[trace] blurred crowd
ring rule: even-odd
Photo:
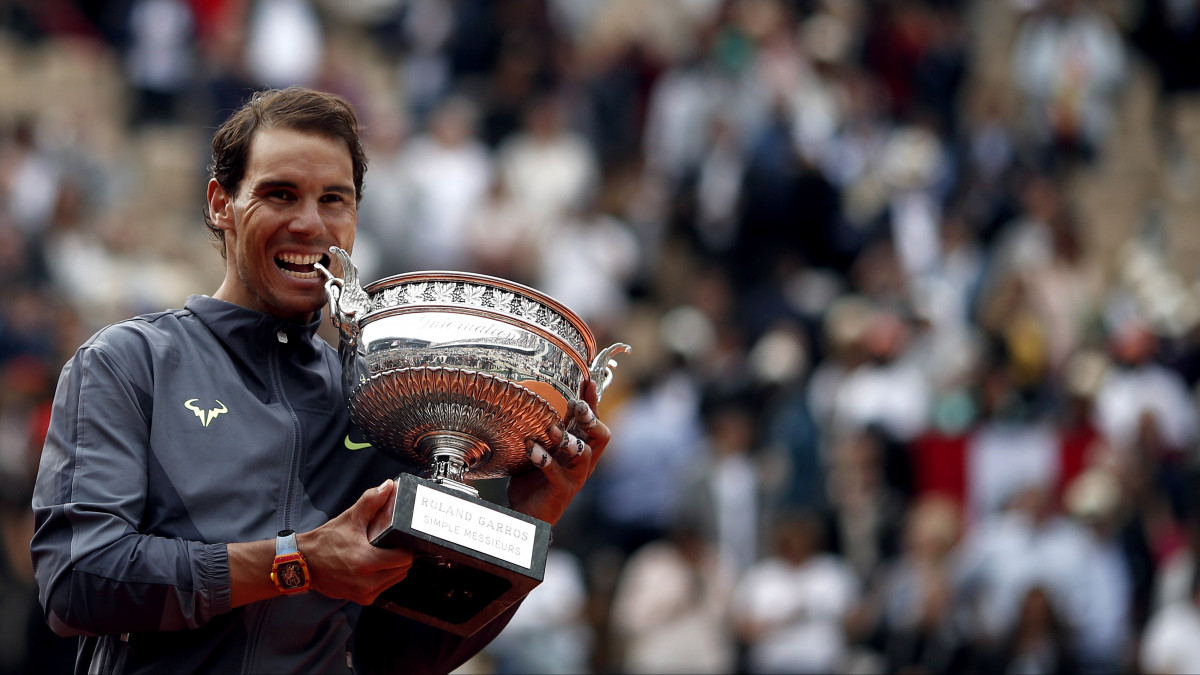
[[[73,661],[73,642],[49,634],[37,605],[29,558],[31,489],[58,370],[75,348],[102,324],[214,291],[222,269],[200,221],[211,131],[254,88],[303,84],[341,93],[360,109],[370,161],[354,256],[364,279],[417,269],[467,269],[541,288],[582,315],[602,343],[629,342],[600,410],[615,435],[593,479],[557,528],[546,577],[498,639],[462,673],[1200,673],[1200,303],[1191,270],[1171,265],[1172,233],[1153,212],[1112,246],[1102,247],[1077,185],[1114,160],[1123,101],[1137,82],[1151,82],[1153,169],[1167,192],[1200,195],[1198,156],[1188,125],[1200,85],[1200,4],[1176,0],[2,0],[0,4],[0,559],[0,673],[62,672]]]

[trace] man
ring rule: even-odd
[[[83,635],[76,669],[81,672],[348,672],[448,672],[474,654],[502,629],[515,607],[466,639],[369,607],[378,594],[404,578],[413,560],[410,551],[372,547],[368,534],[388,519],[400,465],[380,452],[362,449],[348,419],[336,352],[316,334],[326,296],[315,262],[330,265],[329,246],[352,250],[366,162],[353,109],[340,97],[300,88],[258,93],[217,131],[205,215],[226,260],[225,279],[212,297],[192,295],[182,309],[141,316],[104,328],[83,345],[62,371],[34,495],[36,530],[31,546],[41,601],[51,628],[63,635]],[[554,524],[580,489],[609,441],[608,429],[594,417],[595,387],[588,383],[570,432],[556,427],[549,434],[563,449],[529,446],[535,468],[510,478],[510,507]],[[308,592],[290,593],[283,575],[271,575],[277,552],[302,553],[308,568]]]

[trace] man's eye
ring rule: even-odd
[[[332,193],[324,196],[322,201],[331,202],[343,202],[347,200],[343,195],[336,193]]]
[[[286,200],[290,200],[292,197],[291,193],[286,190],[279,189],[275,190],[272,190],[267,193],[267,197],[273,199]]]

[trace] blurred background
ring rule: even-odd
[[[346,95],[361,113],[370,162],[354,255],[365,280],[416,269],[464,269],[506,277],[541,289],[578,311],[603,343],[629,342],[600,412],[615,434],[596,474],[558,527],[546,578],[498,640],[461,673],[1200,673],[1200,473],[1200,297],[1200,4],[1182,0],[0,0],[0,574],[0,673],[67,672],[75,645],[48,632],[37,606],[29,556],[31,490],[58,371],[76,347],[103,324],[216,290],[224,269],[201,220],[210,134],[252,89],[302,83]]]

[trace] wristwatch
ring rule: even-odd
[[[306,560],[298,548],[296,534],[293,530],[284,530],[279,532],[276,541],[276,554],[272,567],[271,578],[282,594],[296,594],[306,592],[311,584]]]

